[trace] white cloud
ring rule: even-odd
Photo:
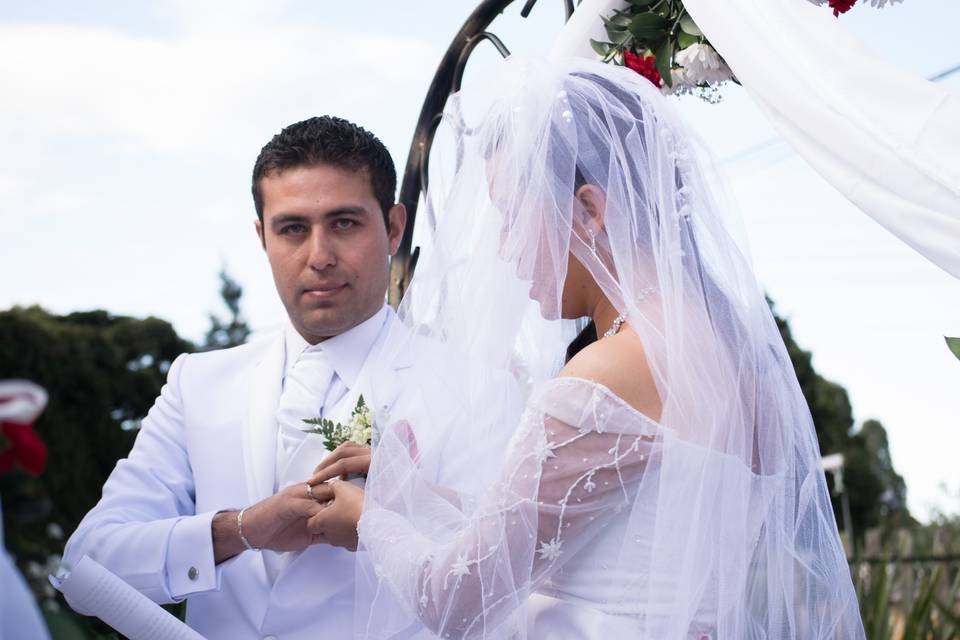
[[[24,176],[6,173],[0,173],[0,208],[0,227],[9,233],[19,225],[31,220],[42,221],[44,225],[62,217],[79,213],[90,207],[92,201],[87,195],[70,191],[52,190],[47,186],[42,186]]]
[[[258,143],[277,128],[278,113],[362,113],[383,105],[385,97],[433,67],[435,51],[419,39],[332,30],[271,21],[267,10],[250,5],[195,3],[180,3],[182,27],[173,39],[139,36],[99,28],[58,25],[0,25],[0,85],[5,86],[6,99],[0,102],[0,121],[6,123],[2,141],[6,147],[66,137],[102,137],[104,143],[122,148],[187,156],[216,149],[250,156],[252,139]]]

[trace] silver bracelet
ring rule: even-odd
[[[254,551],[259,551],[262,549],[252,546],[246,538],[243,533],[243,515],[246,509],[246,507],[238,511],[237,520],[237,524],[239,537],[241,541],[247,550]]]

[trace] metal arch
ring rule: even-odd
[[[569,20],[575,9],[573,0],[564,0],[565,15],[565,19]],[[527,0],[521,12],[521,16],[525,18],[528,17],[534,5],[536,4],[537,0]]]
[[[424,100],[409,151],[401,185],[399,202],[405,206],[407,213],[407,224],[399,247],[390,264],[389,304],[397,307],[414,271],[420,249],[411,247],[420,193],[426,189],[430,150],[449,94],[459,90],[467,60],[479,43],[488,39],[504,57],[510,52],[498,37],[485,30],[514,0],[482,0],[458,31],[441,60]],[[574,0],[563,0],[566,20],[573,14]],[[537,0],[527,0],[520,14],[526,19]]]
[[[460,54],[453,72],[453,77],[451,89],[451,93],[457,93],[461,88],[463,75],[469,58],[476,46],[485,40],[490,41],[504,59],[510,56],[510,52],[499,37],[489,32],[482,32],[469,38]],[[420,179],[422,192],[427,191],[429,183],[429,160],[434,138],[442,118],[442,112],[434,115],[427,130],[427,136],[420,155]]]
[[[458,92],[461,88],[463,75],[465,70],[466,64],[470,56],[477,45],[486,40],[490,41],[504,59],[510,56],[510,52],[499,37],[491,33],[485,31],[469,38],[461,52],[454,70],[454,75],[452,85],[452,92]]]

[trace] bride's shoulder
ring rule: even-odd
[[[594,382],[601,385],[642,413],[659,420],[661,404],[641,341],[633,331],[625,330],[612,337],[599,340],[584,348],[566,364],[559,374],[559,378],[578,378]]]

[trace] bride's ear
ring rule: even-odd
[[[587,222],[589,228],[598,234],[604,225],[606,199],[604,191],[596,185],[590,184],[585,184],[576,191],[575,196],[589,218]]]

